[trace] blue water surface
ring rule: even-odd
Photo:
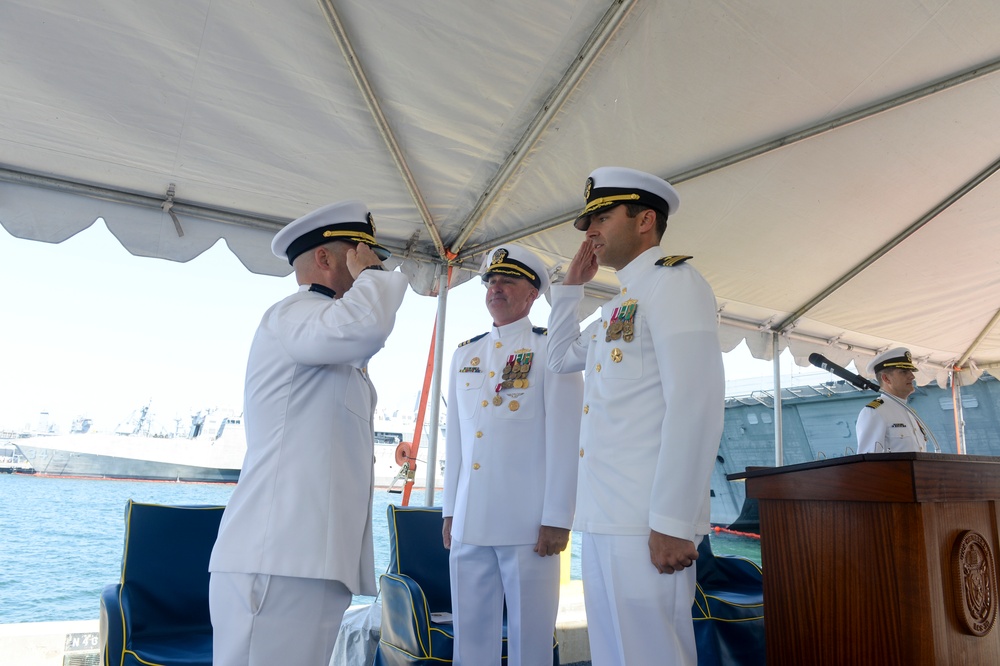
[[[100,590],[119,579],[124,533],[124,508],[128,498],[143,503],[226,505],[235,486],[227,484],[87,480],[0,474],[0,623],[16,623],[98,619]],[[402,503],[402,495],[376,490],[373,505],[373,526],[376,578],[388,566],[387,505]],[[742,537],[712,534],[712,545],[717,554],[738,554],[760,562],[759,543]],[[580,578],[580,535],[572,534],[571,578]],[[410,498],[410,506],[424,506],[424,493],[415,489]],[[355,597],[356,603],[370,603],[371,597]]]

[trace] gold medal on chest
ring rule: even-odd
[[[637,300],[630,299],[625,301],[614,309],[611,317],[607,325],[606,342],[610,342],[622,338],[626,342],[631,342],[634,338],[634,320],[637,309]]]
[[[612,321],[608,327],[606,335],[606,341],[608,342],[619,339],[621,336],[623,328],[623,323],[620,321]]]

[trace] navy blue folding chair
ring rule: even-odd
[[[439,614],[451,614],[451,605],[448,551],[444,548],[441,535],[443,523],[441,508],[415,507],[399,507],[391,505],[387,509],[390,538],[390,562],[387,573],[380,577],[382,607],[381,634],[373,666],[417,666],[451,664],[453,657],[454,634],[452,623]],[[503,630],[502,663],[506,663],[506,621]],[[553,663],[559,665],[558,646],[554,640]]]
[[[208,563],[225,506],[173,506],[138,503],[128,500],[125,511],[126,524],[120,582],[104,588],[101,596],[100,631],[102,663],[108,666],[212,666],[212,628],[209,610],[209,580]]]
[[[696,561],[697,573],[696,595],[692,610],[697,647],[699,666],[765,666],[763,589],[761,568],[749,559],[733,556],[715,556],[712,550],[710,540],[707,535],[699,546],[699,557]]]

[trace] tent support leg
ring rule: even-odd
[[[772,359],[774,392],[773,418],[774,422],[775,456],[775,465],[779,467],[783,465],[784,454],[783,447],[781,385],[780,336],[777,331],[772,331]]]
[[[440,276],[438,298],[437,322],[435,336],[434,367],[430,395],[429,437],[426,475],[425,506],[432,507],[435,503],[435,487],[437,468],[436,464],[440,429],[439,425],[440,419],[442,364],[446,314],[447,310],[447,298],[452,267],[447,267]]]
[[[951,373],[951,379],[952,393],[956,448],[956,453],[961,455],[967,453],[966,447],[964,426],[965,424],[961,395],[960,378],[960,374],[957,368],[954,368]]]

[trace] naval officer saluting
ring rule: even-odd
[[[858,444],[858,453],[925,452],[927,448],[927,435],[922,425],[904,404],[914,391],[914,371],[919,369],[913,362],[911,353],[905,348],[900,347],[885,351],[872,359],[867,368],[868,374],[876,377],[882,395],[866,405],[859,414],[856,425]]]
[[[668,221],[680,204],[673,186],[654,175],[627,168],[603,167],[591,172],[585,190],[585,207],[574,225],[587,234],[561,285],[552,285],[548,364],[558,372],[585,369],[576,528],[583,532],[582,573],[593,666],[643,666],[650,664],[695,666],[697,660],[691,609],[695,592],[697,545],[709,531],[710,479],[723,430],[724,378],[713,291],[684,256],[663,257],[659,245]],[[581,333],[577,314],[584,284],[595,277],[599,264],[616,269],[621,291],[602,307],[601,317]]]
[[[373,489],[373,418],[376,394],[366,370],[369,359],[382,347],[391,331],[408,282],[402,273],[384,271],[381,261],[390,254],[376,242],[372,215],[361,201],[346,201],[321,208],[290,223],[273,238],[272,251],[293,265],[300,290],[266,310],[253,340],[246,370],[244,416],[247,450],[239,481],[225,511],[210,563],[210,602],[215,666],[327,666],[344,613],[354,594],[375,595],[371,510]]]
[[[452,609],[455,634],[454,663],[458,666],[498,666],[501,662],[503,609],[505,598],[508,617],[508,666],[551,666],[553,657],[553,634],[558,608],[560,561],[556,555],[567,547],[574,512],[582,380],[578,373],[560,375],[549,371],[546,364],[545,330],[533,327],[528,317],[532,304],[549,286],[545,264],[533,252],[516,245],[505,245],[488,253],[481,272],[486,286],[486,306],[494,322],[490,331],[461,344],[453,357],[449,378],[443,513],[443,540],[450,553]]]

